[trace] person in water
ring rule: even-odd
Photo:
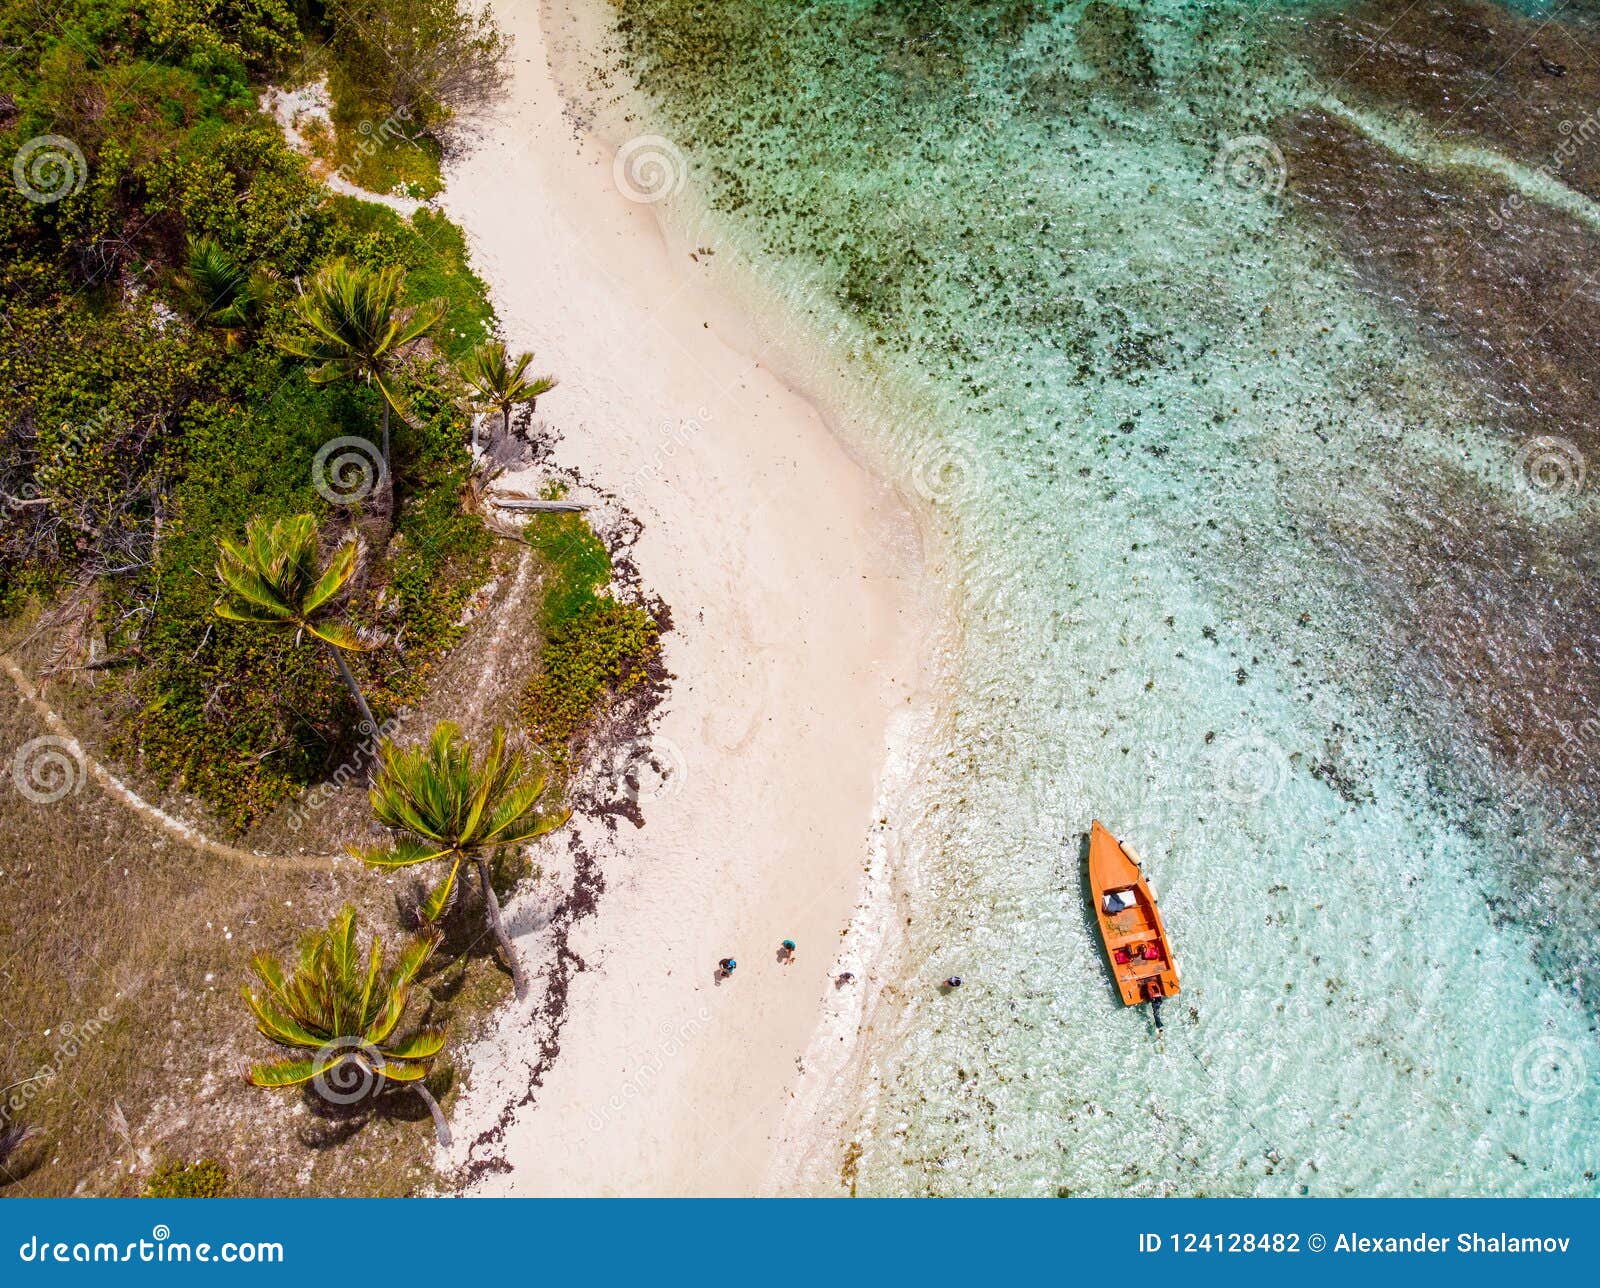
[[[945,979],[944,984],[946,988],[953,989],[959,988],[962,984],[961,976],[953,975]]]

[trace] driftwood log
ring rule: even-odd
[[[498,508],[521,511],[542,512],[581,512],[590,508],[588,503],[562,500],[548,500],[525,498],[509,498],[490,494],[489,501]]]

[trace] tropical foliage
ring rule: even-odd
[[[426,743],[406,750],[387,739],[379,750],[379,768],[369,795],[376,820],[399,835],[389,846],[352,850],[364,863],[384,870],[436,862],[446,866],[445,875],[424,900],[420,915],[430,923],[438,919],[450,903],[463,862],[476,867],[488,923],[511,969],[517,997],[526,995],[526,978],[504,926],[491,878],[491,860],[498,851],[541,837],[564,824],[571,811],[538,812],[546,781],[543,772],[528,769],[520,752],[508,750],[505,729],[497,728],[481,761],[474,761],[472,747],[455,724],[441,720]]]
[[[415,306],[406,306],[405,271],[398,266],[370,269],[339,259],[320,270],[296,302],[294,311],[305,333],[280,340],[280,346],[289,354],[316,364],[308,374],[313,383],[326,384],[344,380],[359,380],[374,386],[383,400],[382,451],[385,466],[392,469],[390,449],[390,411],[405,417],[408,403],[396,380],[396,368],[402,351],[438,324],[448,307],[440,298]]]
[[[474,409],[481,411],[500,411],[502,418],[502,433],[509,437],[512,409],[523,402],[535,408],[537,398],[553,389],[558,383],[553,376],[527,377],[534,355],[526,352],[511,357],[502,341],[488,341],[473,350],[461,367],[461,374],[472,392]],[[473,425],[473,448],[478,446],[477,425]]]
[[[407,122],[412,129],[437,136],[459,115],[487,105],[503,82],[508,43],[486,12],[451,0],[330,0],[327,8],[335,23],[334,46],[343,70],[378,115],[391,115]]]
[[[343,654],[348,651],[363,651],[372,646],[352,626],[332,619],[334,604],[356,570],[358,547],[353,537],[342,543],[325,563],[321,560],[319,529],[312,515],[302,514],[270,523],[260,518],[250,521],[243,544],[222,538],[216,572],[228,594],[215,605],[216,616],[232,621],[253,624],[293,633],[297,641],[307,633],[327,647],[370,732],[378,727]]]
[[[247,271],[212,238],[203,237],[190,244],[184,270],[175,283],[179,301],[196,325],[217,332],[230,350],[240,348],[260,323],[271,284],[266,270]]]
[[[557,765],[567,762],[606,700],[638,689],[647,682],[660,652],[659,626],[646,607],[613,598],[606,589],[614,578],[609,551],[579,514],[544,514],[526,529],[527,539],[547,567],[537,619],[543,643],[536,671],[525,689],[518,714],[537,747]]]
[[[292,972],[269,954],[257,953],[251,965],[262,986],[260,992],[246,986],[242,992],[262,1035],[282,1047],[314,1053],[252,1066],[247,1075],[251,1084],[272,1089],[312,1084],[317,1094],[337,1103],[354,1103],[376,1093],[388,1082],[413,1086],[430,1109],[442,1145],[450,1138],[438,1103],[422,1082],[445,1042],[441,1031],[425,1028],[408,1031],[403,1025],[412,984],[439,944],[439,934],[431,931],[404,942],[394,965],[386,967],[382,940],[375,935],[365,956],[360,952],[354,908],[344,907],[325,930],[306,935]]]
[[[394,158],[367,154],[369,141],[428,171],[440,154],[432,135],[496,83],[504,42],[463,0],[347,0],[310,6],[270,0],[70,0],[50,24],[0,0],[0,157],[43,135],[71,144],[54,159],[63,190],[41,202],[11,181],[0,184],[0,614],[34,613],[78,587],[98,683],[79,695],[108,717],[106,753],[161,783],[179,782],[241,829],[327,773],[346,753],[340,678],[365,720],[423,698],[431,667],[467,628],[462,608],[490,574],[493,536],[460,503],[470,464],[462,430],[463,361],[479,406],[510,416],[555,385],[501,346],[471,354],[494,330],[494,316],[460,229],[431,209],[404,218],[384,206],[330,193],[257,106],[260,89],[313,47],[334,91],[335,153],[359,185],[386,192]],[[296,1055],[251,1071],[264,1086],[375,1078],[416,1087],[446,1135],[422,1077],[440,1049],[436,1033],[406,1028],[407,995],[437,934],[401,945],[398,963],[357,952],[349,910],[312,938],[292,970],[260,957],[251,1005],[262,1031]],[[498,855],[559,825],[567,814],[537,811],[543,785],[499,734],[477,754],[457,735],[438,732],[426,748],[393,756],[375,813],[397,839],[371,860],[378,869],[434,860],[446,866],[423,911],[441,917],[467,864],[478,872],[488,919],[521,994],[526,988],[489,876]],[[577,727],[655,644],[648,614],[598,596],[611,574],[606,550],[578,515],[545,515],[528,529],[545,605],[537,625],[563,727]],[[393,449],[407,493],[384,542],[337,536],[310,464],[330,438],[385,432],[397,410]],[[99,1139],[63,1130],[78,1111],[66,1076],[30,1110],[40,1125],[0,1130],[0,1164],[50,1157],[49,1168],[77,1166]],[[206,1159],[157,1168],[148,1192],[165,1196],[224,1193],[228,1174]],[[158,1078],[171,1048],[151,1050],[138,1022],[100,1045]],[[378,630],[405,643],[404,665],[352,665],[347,654],[369,647]],[[166,890],[151,880],[114,907],[116,918],[140,917]],[[364,60],[373,41],[421,50],[414,64]],[[38,992],[42,1032],[62,1010],[55,986]],[[73,851],[52,841],[28,863],[66,862]],[[45,965],[36,974],[70,984],[74,976]],[[172,954],[195,949],[174,933]],[[388,103],[400,125],[378,121]]]

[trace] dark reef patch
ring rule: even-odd
[[[1389,111],[1399,107],[1418,114],[1443,137],[1486,142],[1532,167],[1546,167],[1569,185],[1593,197],[1600,194],[1600,20],[1570,4],[1550,19],[1533,19],[1502,6],[1477,0],[1375,0],[1308,24],[1307,52],[1315,68],[1352,98]]]
[[[1417,721],[1435,764],[1459,763],[1450,746],[1464,729],[1514,812],[1528,809],[1526,839],[1497,838],[1496,847],[1521,856],[1505,875],[1518,918],[1535,917],[1552,884],[1600,920],[1591,827],[1600,797],[1600,559],[1590,526],[1569,495],[1521,498],[1441,459],[1425,466],[1379,452],[1370,465],[1388,481],[1376,511],[1349,508],[1336,487],[1322,496],[1311,529],[1314,539],[1360,581],[1388,634],[1379,644],[1406,704],[1433,717]],[[1290,171],[1289,198],[1337,247],[1366,292],[1429,339],[1445,379],[1477,399],[1483,419],[1505,426],[1509,458],[1541,435],[1566,440],[1591,461],[1600,449],[1600,394],[1592,357],[1600,326],[1600,289],[1589,276],[1600,255],[1600,237],[1568,216],[1532,202],[1514,202],[1501,184],[1412,165],[1322,112],[1307,112],[1278,128]],[[1553,940],[1541,954],[1553,977],[1600,981],[1592,945]]]
[[[1593,359],[1595,337],[1600,335],[1600,284],[1593,280],[1592,266],[1600,260],[1600,236],[1565,214],[1526,200],[1485,179],[1475,183],[1408,163],[1325,113],[1313,110],[1285,123],[1280,132],[1290,172],[1289,197],[1335,241],[1369,293],[1403,310],[1452,361],[1462,363],[1512,426],[1529,434],[1554,434],[1573,440],[1588,454],[1600,450],[1600,388]]]
[[[1154,85],[1156,79],[1152,54],[1143,37],[1138,16],[1125,6],[1104,0],[1090,0],[1076,26],[1076,40],[1080,54],[1102,81],[1119,90],[1148,89]]]

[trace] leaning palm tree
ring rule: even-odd
[[[321,559],[319,530],[313,515],[303,514],[272,522],[256,517],[249,522],[243,544],[222,538],[216,571],[228,594],[213,607],[216,615],[226,620],[262,625],[295,633],[296,642],[306,633],[326,646],[355,702],[368,732],[373,733],[379,728],[343,654],[373,647],[353,627],[329,619],[333,603],[355,572],[358,546],[353,537],[340,546],[323,566]]]
[[[263,303],[270,286],[270,278],[263,272],[251,273],[237,263],[214,239],[200,238],[190,243],[184,267],[177,277],[178,299],[197,326],[218,332],[229,351],[240,347],[260,317]]]
[[[351,1104],[377,1093],[388,1082],[411,1085],[428,1106],[440,1145],[449,1145],[451,1136],[437,1101],[422,1081],[444,1042],[443,1033],[429,1028],[405,1033],[401,1027],[412,982],[438,946],[440,935],[431,930],[404,943],[394,966],[386,974],[382,941],[374,934],[365,962],[358,948],[354,908],[347,906],[336,915],[326,931],[313,931],[302,940],[298,962],[289,974],[271,954],[257,953],[251,965],[264,988],[259,994],[246,984],[242,992],[262,1035],[282,1047],[314,1053],[250,1067],[247,1080],[258,1087],[281,1088],[308,1084],[328,1102]]]
[[[524,402],[535,408],[537,398],[555,387],[558,381],[552,376],[528,378],[527,373],[535,355],[524,353],[511,357],[502,341],[489,341],[475,348],[462,365],[461,374],[476,396],[472,403],[478,411],[498,410],[503,415],[503,433],[509,437],[511,412],[514,406]],[[474,421],[472,443],[474,450],[478,447],[477,425]]]
[[[390,869],[441,860],[449,866],[444,878],[425,899],[420,915],[429,923],[436,921],[450,902],[462,863],[471,862],[479,878],[487,922],[511,970],[516,996],[525,996],[526,978],[503,924],[499,902],[491,883],[491,860],[501,849],[530,841],[563,825],[571,811],[542,814],[535,810],[546,784],[543,772],[526,770],[521,753],[507,751],[505,729],[497,727],[482,761],[474,764],[471,745],[452,722],[440,721],[426,744],[403,750],[387,739],[379,749],[379,765],[370,795],[377,822],[401,834],[391,845],[350,852],[372,867]]]
[[[406,415],[407,402],[394,383],[394,370],[400,351],[435,326],[445,314],[448,302],[440,298],[410,307],[405,307],[405,272],[398,265],[372,270],[340,259],[319,271],[295,303],[295,312],[309,333],[279,342],[287,353],[318,364],[309,374],[313,383],[324,384],[357,378],[375,387],[383,400],[382,455],[387,469],[390,458],[390,411]]]

